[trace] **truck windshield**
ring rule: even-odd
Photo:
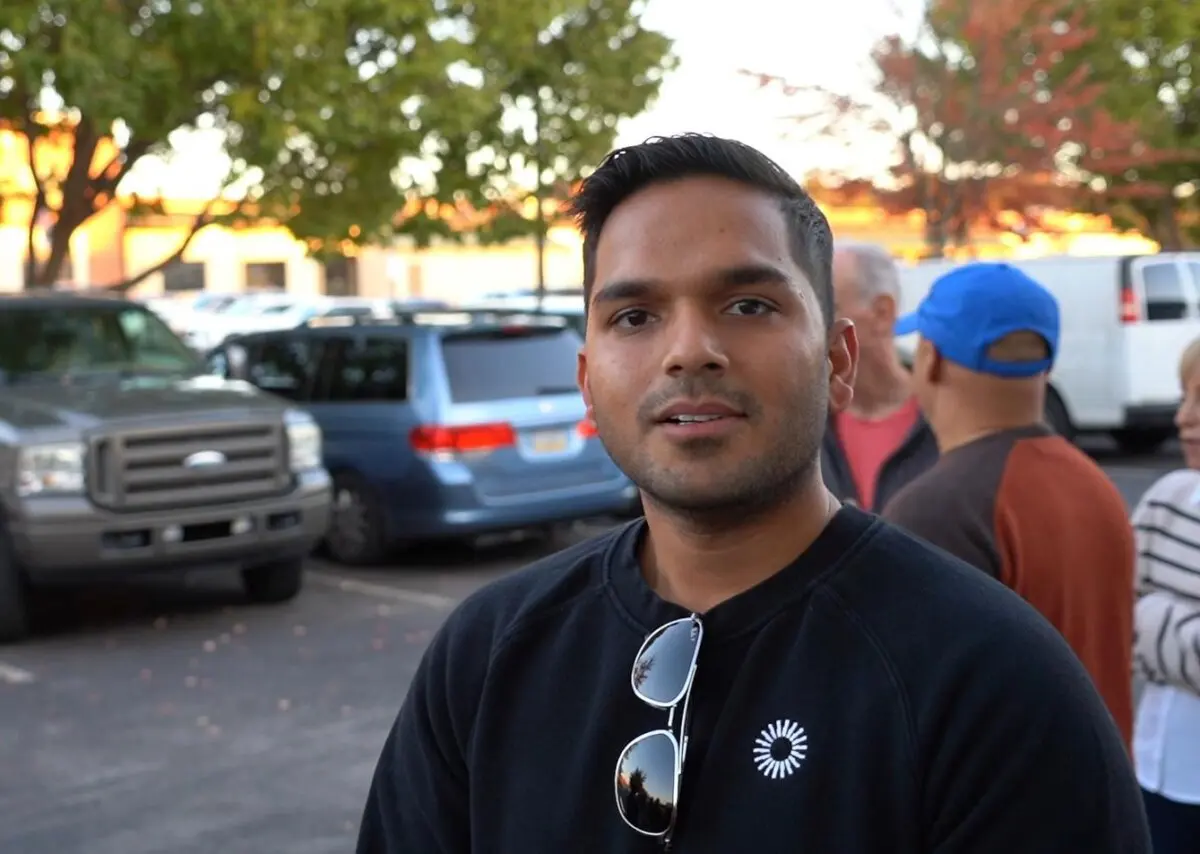
[[[0,370],[10,380],[41,374],[59,375],[98,372],[115,372],[124,376],[142,374],[197,374],[204,370],[198,358],[155,314],[143,308],[126,304],[103,306],[56,304],[52,306],[10,307],[0,308]]]

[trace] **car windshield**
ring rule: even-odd
[[[192,305],[193,310],[209,312],[220,312],[226,309],[234,302],[234,298],[227,295],[217,294],[205,294],[196,298]]]
[[[238,300],[225,310],[223,314],[242,316],[259,315],[278,309],[281,305],[285,307],[291,303],[282,303],[278,300],[267,298],[246,297]]]
[[[50,375],[56,376],[116,372],[124,376],[142,374],[199,374],[204,370],[197,356],[153,313],[141,307],[127,304],[108,306],[73,306],[65,304],[43,307],[0,310],[0,370],[10,382],[27,377]]]

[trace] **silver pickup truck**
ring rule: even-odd
[[[230,568],[239,570],[249,600],[276,603],[294,597],[302,587],[304,558],[326,532],[331,504],[330,478],[322,465],[321,431],[307,414],[247,383],[216,378],[158,317],[140,305],[117,298],[19,294],[0,297],[0,642],[20,639],[28,630],[28,595],[37,585],[125,577],[135,573]]]

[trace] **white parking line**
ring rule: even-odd
[[[346,592],[440,609],[450,609],[456,605],[457,601],[449,597],[380,584],[318,572],[310,571],[305,575],[314,582]]]
[[[35,681],[35,677],[33,673],[27,670],[0,661],[0,682],[11,684],[26,684]]]

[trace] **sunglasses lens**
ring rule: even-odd
[[[675,810],[676,744],[665,732],[654,732],[630,744],[622,755],[617,770],[617,800],[623,817],[632,826],[644,833],[652,835],[663,835],[670,829]]]
[[[678,701],[684,692],[700,636],[697,624],[689,619],[667,625],[647,643],[635,662],[633,672],[633,688],[643,699],[653,703],[670,704]]]

